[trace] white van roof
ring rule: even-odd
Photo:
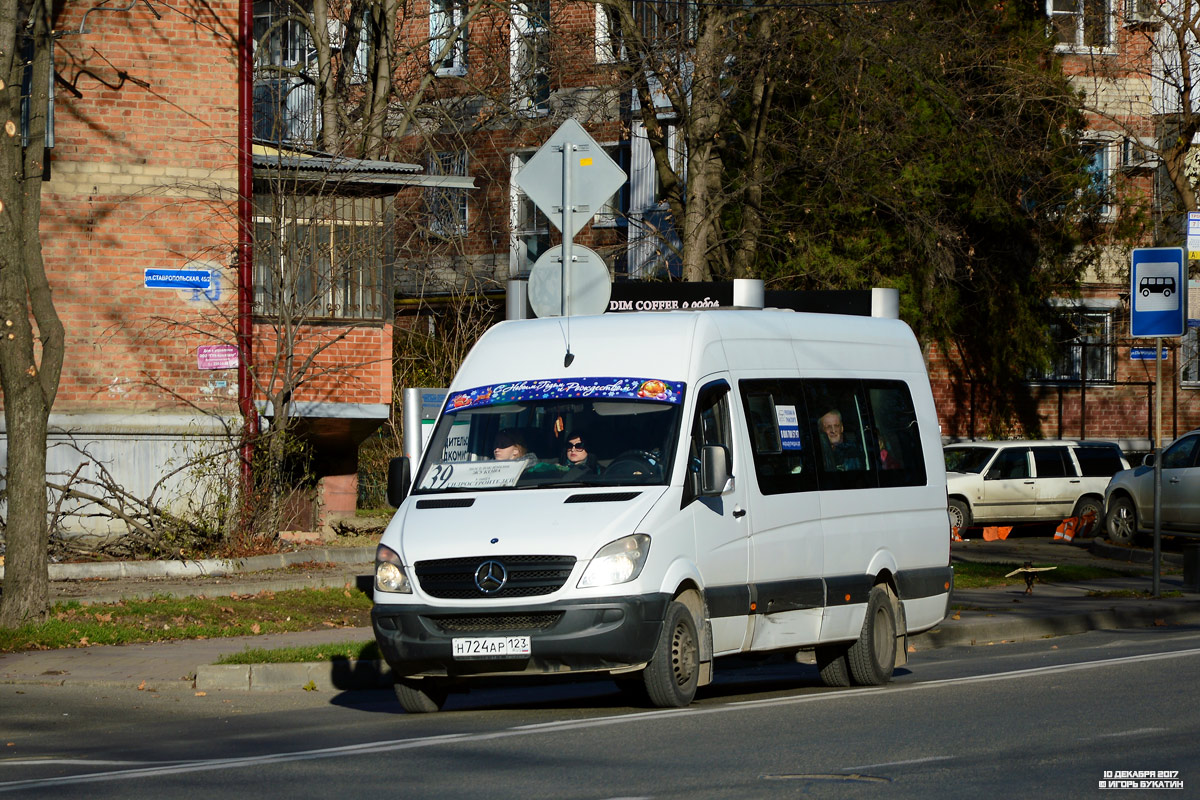
[[[621,313],[501,322],[484,334],[463,363],[450,389],[458,390],[508,381],[571,376],[623,376],[692,381],[715,369],[757,370],[796,366],[812,374],[925,373],[925,364],[910,328],[900,320],[841,315],[765,310],[721,310]],[[568,347],[574,358],[569,366],[563,366]]]

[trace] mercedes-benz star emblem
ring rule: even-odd
[[[501,590],[507,581],[508,577],[507,571],[503,564],[494,560],[482,562],[475,572],[475,583],[481,592],[488,594],[493,594]]]

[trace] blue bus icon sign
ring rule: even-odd
[[[1183,248],[1137,248],[1133,250],[1131,269],[1131,311],[1130,332],[1132,337],[1155,337],[1182,336],[1186,327],[1186,292],[1181,289],[1185,286],[1186,260]]]

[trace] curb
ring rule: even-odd
[[[1048,617],[1024,617],[1010,616],[1006,619],[997,619],[990,614],[988,619],[972,620],[946,627],[939,627],[910,638],[910,644],[918,650],[1010,642],[1033,641],[1083,633],[1093,630],[1103,630],[1170,625],[1200,624],[1200,608],[1182,608],[1173,604],[1151,603],[1140,607],[1124,609],[1113,607],[1102,610]],[[963,613],[989,613],[985,612],[958,612]]]
[[[1087,548],[1089,553],[1114,561],[1132,563],[1153,565],[1153,551],[1117,545],[1095,538]],[[1160,553],[1161,563],[1179,567],[1183,566],[1183,554],[1171,553]]]
[[[309,662],[243,665],[203,665],[197,668],[194,688],[198,691],[234,690],[239,691],[280,691],[287,690],[336,691],[389,688],[393,682],[390,670],[382,660],[336,659],[328,662]]]
[[[108,579],[132,578],[225,576],[245,572],[284,568],[297,564],[312,562],[345,563],[374,563],[376,547],[349,547],[345,548],[307,548],[303,550],[234,559],[170,560],[148,561],[123,561],[49,564],[49,581],[78,580],[97,578]],[[4,579],[4,568],[0,564],[0,580]]]

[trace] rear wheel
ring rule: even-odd
[[[847,646],[843,644],[819,646],[815,651],[817,664],[822,682],[828,687],[847,687],[851,685],[850,673],[847,658]]]
[[[1128,544],[1132,542],[1137,532],[1137,512],[1132,500],[1126,496],[1114,497],[1105,522],[1108,539],[1114,543],[1123,544]]]
[[[1085,497],[1078,500],[1072,515],[1080,521],[1076,530],[1076,536],[1083,538],[1093,535],[1101,530],[1104,513],[1102,501],[1095,497]],[[1093,519],[1090,524],[1085,521],[1085,516],[1090,513]]]
[[[896,616],[889,591],[883,586],[874,586],[870,593],[867,606],[867,611],[859,637],[847,650],[847,659],[853,681],[861,685],[884,685],[891,679],[896,657]]]
[[[432,679],[411,679],[403,678],[396,681],[394,685],[395,694],[403,709],[408,713],[430,713],[439,711],[446,702],[448,695],[448,689],[442,684]]]
[[[682,603],[673,601],[667,607],[662,630],[653,656],[643,673],[643,680],[650,702],[657,707],[684,707],[690,704],[696,693],[700,669],[699,640],[696,623],[690,610]]]
[[[948,503],[948,511],[952,528],[957,528],[960,534],[970,527],[972,521],[970,508],[966,502],[957,498],[951,498]]]

